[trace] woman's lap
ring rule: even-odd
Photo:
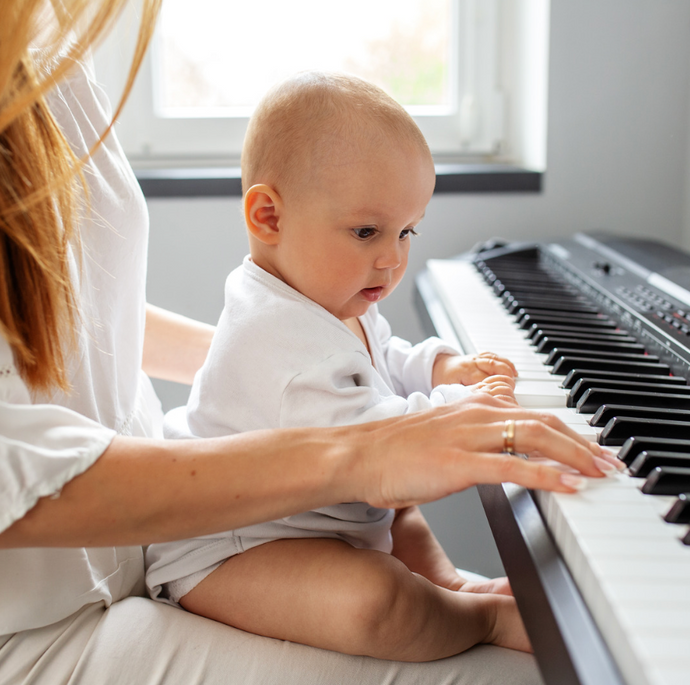
[[[97,607],[84,610],[75,622],[18,636],[0,649],[0,682],[28,685],[137,685],[273,685],[341,685],[345,683],[414,685],[479,685],[499,683],[503,685],[537,685],[541,682],[534,660],[528,655],[484,644],[455,657],[425,664],[407,664],[345,655],[249,634],[147,599],[132,597],[116,603],[107,610]]]

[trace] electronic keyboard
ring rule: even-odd
[[[690,353],[690,255],[652,241],[579,234],[572,239],[540,243],[496,245],[450,260],[431,260],[417,280],[418,293],[434,332],[469,353],[488,350],[512,359],[518,370],[515,394],[520,405],[557,416],[585,438],[616,449],[628,468],[618,476],[589,480],[587,489],[577,494],[531,493],[511,485],[478,488],[546,682],[553,683],[663,685],[690,683]]]

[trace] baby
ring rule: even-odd
[[[224,309],[206,362],[196,377],[186,411],[175,410],[166,418],[167,437],[212,437],[265,428],[352,424],[418,411],[480,391],[512,400],[514,366],[493,354],[462,356],[435,337],[414,346],[394,336],[375,305],[393,291],[405,273],[411,237],[423,217],[436,182],[432,158],[421,132],[405,110],[378,88],[354,77],[307,72],[280,84],[264,98],[250,122],[242,155],[244,206],[251,256],[227,278]],[[482,641],[528,651],[529,645],[506,579],[471,584],[458,575],[416,507],[393,512],[353,501],[263,524],[181,542],[154,544],[147,551],[147,583],[153,597],[250,632],[352,654],[407,661],[433,660],[458,653]]]

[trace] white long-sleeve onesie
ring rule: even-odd
[[[434,360],[438,354],[458,352],[435,337],[414,346],[391,334],[390,326],[373,305],[360,319],[371,352],[339,319],[246,258],[242,266],[229,275],[225,289],[225,306],[205,364],[195,379],[182,428],[179,412],[169,415],[167,436],[214,437],[252,430],[283,427],[344,425],[376,420],[426,409],[466,396],[470,390],[461,385],[445,385],[432,389],[431,380]],[[391,552],[392,544],[390,530],[394,512],[359,502],[341,504],[229,532],[185,541],[151,545],[147,553],[147,583],[154,598],[176,602],[228,557],[269,541],[286,538],[323,537],[343,539],[356,547]]]

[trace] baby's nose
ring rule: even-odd
[[[403,256],[401,242],[396,240],[396,243],[387,247],[385,250],[380,253],[375,263],[375,266],[380,269],[395,269],[401,265]]]

